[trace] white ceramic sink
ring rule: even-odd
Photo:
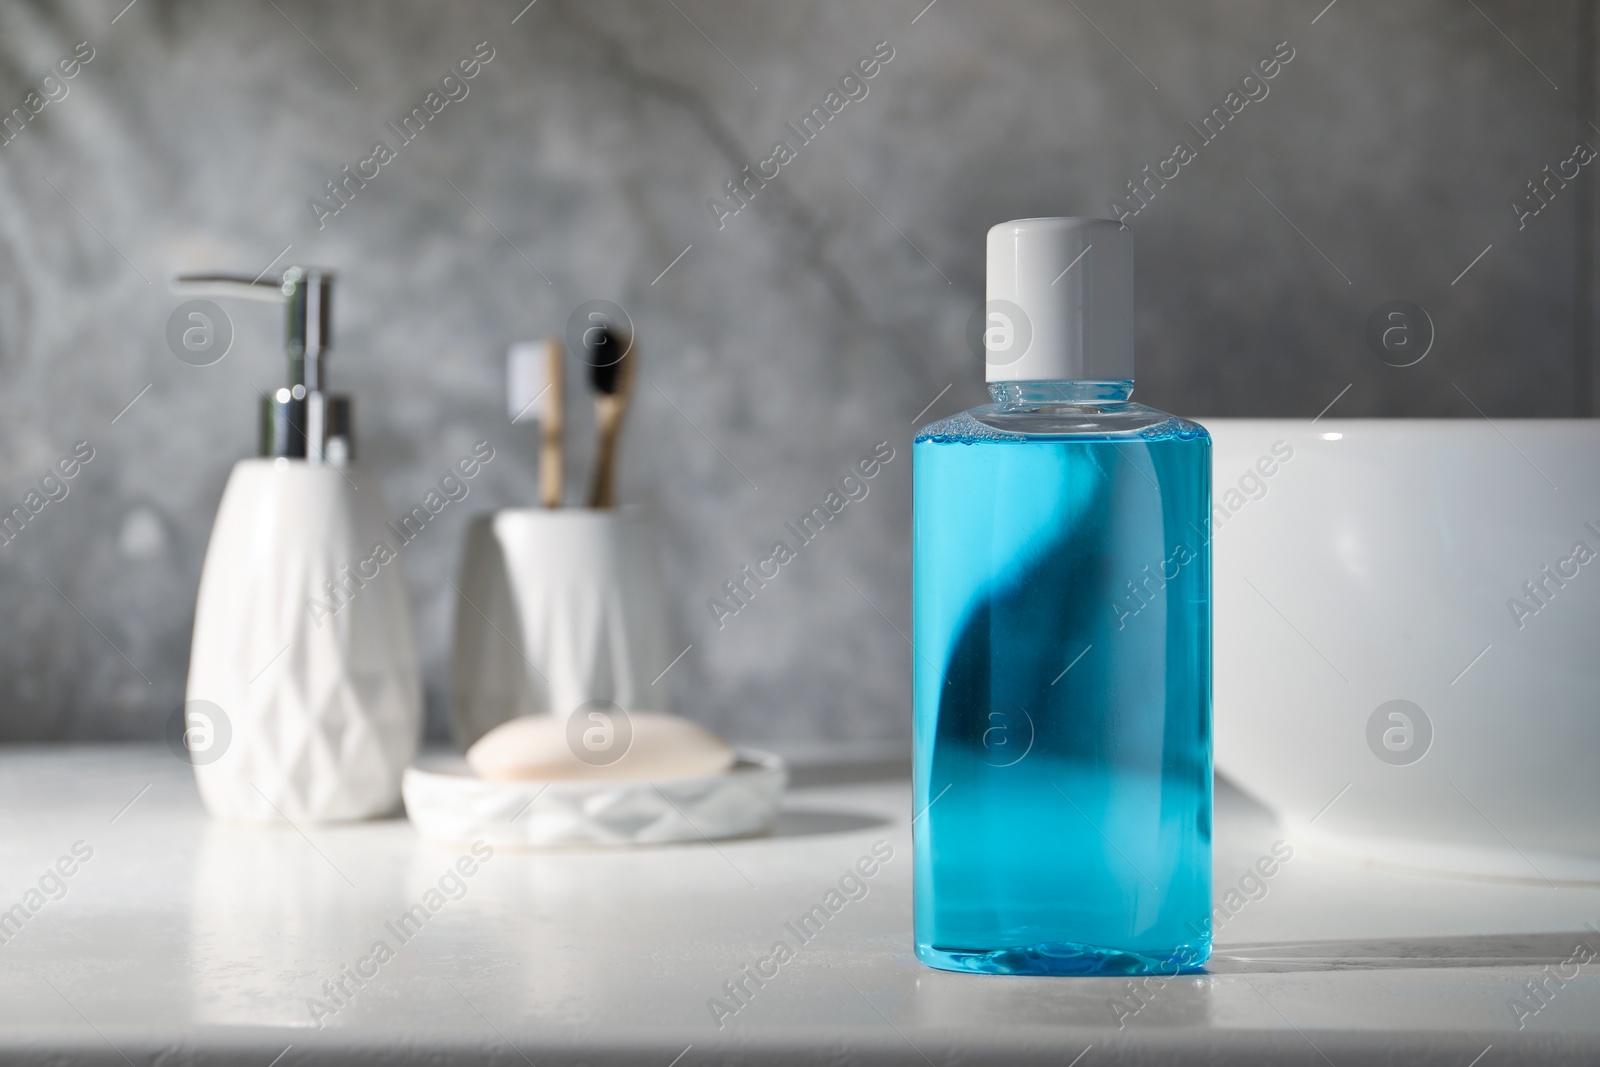
[[[1368,860],[1435,871],[1539,881],[1600,881],[1600,502],[1600,420],[1265,420],[1203,419],[1213,436],[1217,766],[1310,843]]]

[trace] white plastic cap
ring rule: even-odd
[[[1037,218],[1011,221],[992,227],[987,234],[987,284],[983,340],[987,381],[1084,380],[1132,380],[1134,376],[1133,232],[1112,220],[1093,218]]]

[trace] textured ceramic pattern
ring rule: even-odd
[[[326,585],[364,558],[382,537],[383,510],[373,484],[358,492],[346,472],[289,461],[251,460],[238,464],[225,492],[202,576],[187,691],[189,701],[210,701],[226,720],[226,746],[214,761],[201,754],[195,767],[202,798],[215,817],[252,822],[347,820],[386,814],[397,806],[400,772],[414,757],[421,731],[421,705],[409,611],[398,559],[388,563],[329,615]]]
[[[627,710],[668,711],[666,690],[653,683],[668,665],[659,582],[649,526],[642,516],[628,510],[605,512],[570,509],[510,509],[473,521],[464,548],[454,635],[452,712],[455,737],[464,748],[495,726],[515,716],[546,712],[565,717],[590,700],[608,700]]]
[[[714,776],[656,782],[544,782],[490,781],[473,777],[463,764],[449,763],[436,768],[409,768],[404,775],[404,794],[407,816],[422,836],[445,843],[465,843],[482,839],[493,846],[536,847],[642,845],[717,839],[761,833],[773,827],[788,774],[783,760],[771,754],[742,749],[739,762],[727,772]]]

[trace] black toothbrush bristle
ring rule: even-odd
[[[617,334],[607,326],[587,331],[585,338],[587,361],[590,365],[590,377],[592,386],[598,394],[608,396],[615,395],[620,385],[620,380],[624,348]]]

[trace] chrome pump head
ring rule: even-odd
[[[282,302],[286,308],[285,346],[288,358],[288,383],[262,399],[260,450],[261,456],[297,458],[343,466],[354,458],[351,399],[327,393],[327,359],[332,346],[332,298],[335,273],[321,268],[293,266],[285,270],[278,282],[224,274],[193,274],[176,276],[173,287],[186,293]]]

